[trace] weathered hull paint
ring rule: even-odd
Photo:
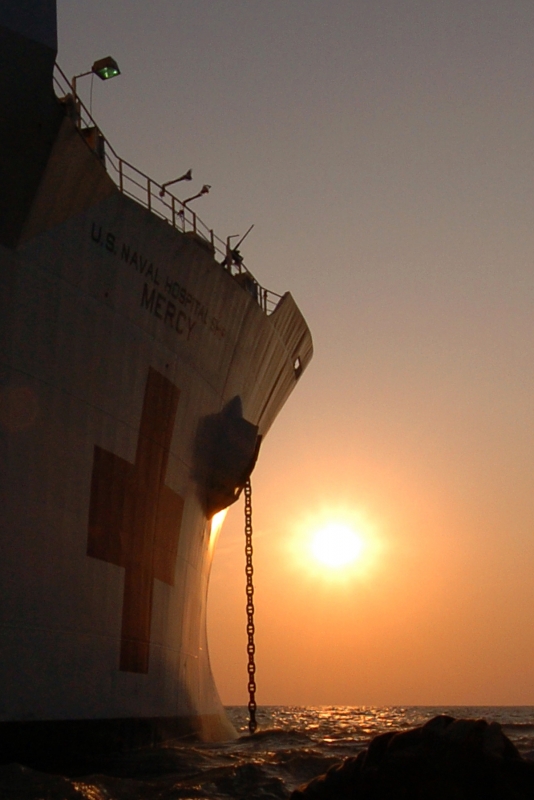
[[[293,362],[305,350],[292,351],[287,331],[303,332],[303,321],[289,295],[269,317],[202,248],[117,192],[90,210],[22,244],[15,252],[1,248],[0,448],[3,544],[3,657],[0,665],[1,719],[17,721],[171,716],[186,719],[206,738],[229,735],[209,666],[205,627],[205,605],[211,556],[210,529],[192,473],[195,436],[200,420],[219,411],[237,394],[242,400],[243,416],[265,434],[295,381]],[[104,224],[120,239],[158,265],[151,277],[95,239],[92,232]],[[188,318],[181,332],[165,313],[170,301]],[[142,443],[159,438],[160,458],[143,450]],[[152,407],[146,396],[151,380],[156,382]],[[154,534],[157,515],[170,518]],[[146,306],[147,285],[158,297]],[[204,732],[194,718],[212,720]],[[170,400],[160,401],[165,386]]]

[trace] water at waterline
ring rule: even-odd
[[[247,734],[247,709],[240,707],[229,708],[228,713],[240,735],[238,740],[222,744],[204,744],[174,741],[155,749],[140,751],[121,758],[106,773],[72,777],[43,774],[17,765],[0,766],[0,800],[175,800],[191,798],[202,800],[252,799],[265,800],[287,798],[293,789],[325,771],[332,765],[364,748],[375,735],[393,730],[402,730],[419,725],[438,714],[448,714],[455,717],[482,718],[500,723],[505,733],[524,756],[534,759],[534,707],[290,707],[272,706],[260,708],[258,713],[259,731],[252,737]]]

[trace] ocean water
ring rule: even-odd
[[[500,723],[505,733],[525,757],[534,759],[534,707],[260,707],[257,716],[260,730],[253,736],[248,736],[248,717],[246,707],[233,707],[226,710],[240,734],[240,739],[229,743],[213,745],[174,741],[159,748],[137,752],[121,758],[106,773],[71,777],[45,774],[17,765],[0,766],[0,800],[221,800],[236,799],[281,800],[287,798],[293,789],[324,772],[332,765],[364,748],[375,735],[392,730],[403,730],[423,723],[437,714],[447,714],[459,718],[482,718]]]

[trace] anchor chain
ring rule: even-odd
[[[244,487],[245,505],[245,546],[246,562],[247,630],[248,642],[247,646],[248,660],[248,684],[249,700],[248,704],[249,718],[249,730],[252,735],[257,730],[256,713],[257,706],[255,699],[256,686],[255,679],[255,648],[254,635],[255,631],[254,620],[254,610],[253,597],[254,593],[253,578],[253,566],[252,557],[253,553],[252,540],[252,514],[251,491],[251,482],[249,477]]]

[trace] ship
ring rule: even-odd
[[[236,736],[221,703],[210,667],[206,629],[206,603],[211,562],[224,511],[239,497],[255,465],[261,442],[313,356],[309,327],[289,292],[279,296],[259,284],[236,250],[198,218],[186,201],[118,156],[57,64],[56,0],[3,0],[0,9],[0,146],[0,492],[1,560],[0,761],[51,767],[59,758],[118,752],[189,735],[211,742]]]

